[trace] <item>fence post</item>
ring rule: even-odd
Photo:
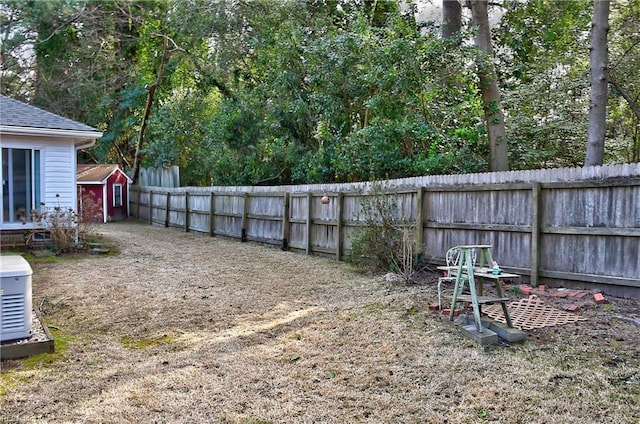
[[[422,187],[418,187],[416,197],[417,208],[416,217],[416,246],[419,251],[415,254],[418,256],[417,260],[421,260],[424,254],[424,220],[423,207],[424,191],[424,187],[420,186]]]
[[[249,193],[245,192],[243,196],[244,197],[243,212],[242,217],[241,240],[242,242],[246,242],[247,240],[248,213],[249,205]]]
[[[343,242],[342,244],[343,232],[343,224],[342,220],[344,195],[341,191],[337,195],[337,205],[336,216],[337,220],[336,231],[336,260],[341,261],[343,253],[342,250]]]
[[[306,248],[305,250],[307,255],[310,255],[312,251],[311,235],[312,229],[312,193],[308,191],[307,196],[307,205],[308,207],[306,223],[306,234],[307,232]]]
[[[283,215],[282,234],[282,242],[281,249],[284,251],[288,250],[288,244],[290,236],[289,210],[290,204],[290,200],[289,193],[285,192],[284,195]]]
[[[136,206],[136,211],[135,215],[136,221],[139,221],[140,200],[140,192],[141,190],[139,186],[137,187],[132,187],[133,190],[137,193]]]
[[[169,191],[167,191],[166,196],[166,200],[165,219],[165,228],[168,227],[169,227],[170,215],[170,208],[171,204],[170,201],[170,197],[171,195]]]
[[[154,191],[150,190],[149,195],[148,215],[148,221],[151,226],[153,223],[152,217],[153,217],[152,211],[153,203],[153,192]]]
[[[541,183],[535,181],[532,185],[532,201],[531,232],[531,283],[537,287],[539,284],[540,260],[540,243],[542,218],[541,191]]]
[[[215,197],[214,192],[210,192],[210,213],[209,232],[209,236],[214,236],[215,234]]]
[[[185,213],[184,226],[184,230],[185,232],[189,232],[189,195],[188,191],[185,191]]]

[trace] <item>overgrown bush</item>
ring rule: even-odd
[[[37,226],[37,230],[45,231],[49,234],[53,244],[52,248],[58,253],[67,252],[72,250],[76,247],[77,237],[77,216],[72,208],[65,209],[58,206],[50,210],[46,208],[42,211],[33,210],[31,216],[33,221]]]
[[[399,205],[399,195],[395,193],[385,193],[380,186],[374,184],[370,193],[362,197],[360,217],[357,221],[363,222],[363,226],[357,229],[352,242],[349,260],[353,264],[365,270],[373,273],[390,271],[400,276],[404,282],[411,282],[419,270],[417,257],[420,249],[416,242],[416,233],[417,229],[415,221],[408,219],[402,215]]]
[[[95,230],[94,226],[96,222],[99,222],[101,206],[100,201],[96,202],[91,196],[85,196],[82,201],[83,209],[79,215],[73,208],[64,208],[58,205],[52,208],[47,208],[42,203],[43,211],[31,210],[31,219],[36,225],[37,230],[45,231],[49,234],[53,244],[52,248],[58,253],[68,252],[77,249],[87,248],[91,237]]]

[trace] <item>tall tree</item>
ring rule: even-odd
[[[459,0],[443,0],[443,19],[442,34],[443,38],[450,38],[459,33],[462,27],[462,6]]]
[[[468,4],[471,9],[473,23],[476,29],[475,44],[478,49],[477,61],[478,75],[489,141],[490,157],[490,171],[505,171],[509,170],[508,155],[508,146],[505,127],[504,115],[502,110],[500,92],[498,87],[497,76],[493,62],[493,50],[488,15],[488,2],[484,0],[469,0]]]
[[[591,30],[590,59],[590,79],[591,87],[589,117],[589,122],[585,162],[585,166],[602,165],[604,158],[604,149],[606,133],[606,113],[608,97],[608,47],[607,36],[609,28],[608,24],[610,4],[610,0],[594,0],[593,20]]]
[[[141,122],[135,149],[132,174],[132,179],[136,185],[137,184],[140,170],[140,165],[143,154],[143,147],[145,139],[145,133],[151,112],[154,105],[155,94],[158,87],[162,82],[165,68],[171,56],[171,51],[169,48],[169,37],[164,35],[163,51],[155,78],[155,81],[147,86],[146,89],[148,93],[145,107]]]

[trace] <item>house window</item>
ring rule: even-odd
[[[122,184],[114,184],[113,187],[113,206],[115,207],[119,207],[123,206],[122,191]]]
[[[30,221],[31,211],[40,207],[41,197],[41,150],[9,148],[2,148],[2,223],[25,223]]]

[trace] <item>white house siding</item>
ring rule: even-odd
[[[58,142],[48,142],[44,149],[43,156],[43,162],[44,166],[43,173],[44,176],[42,189],[44,194],[43,199],[47,208],[48,209],[59,206],[65,209],[69,208],[76,209],[77,201],[76,182],[76,151],[74,145],[67,142]]]
[[[1,148],[37,149],[41,151],[41,165],[40,172],[42,181],[41,186],[41,198],[47,209],[59,206],[65,209],[70,208],[76,209],[77,202],[76,183],[76,150],[72,140],[66,140],[58,138],[10,135],[3,135],[0,142]],[[2,223],[2,229],[12,229],[25,228],[24,224],[16,223]],[[26,228],[32,225],[27,223]]]

